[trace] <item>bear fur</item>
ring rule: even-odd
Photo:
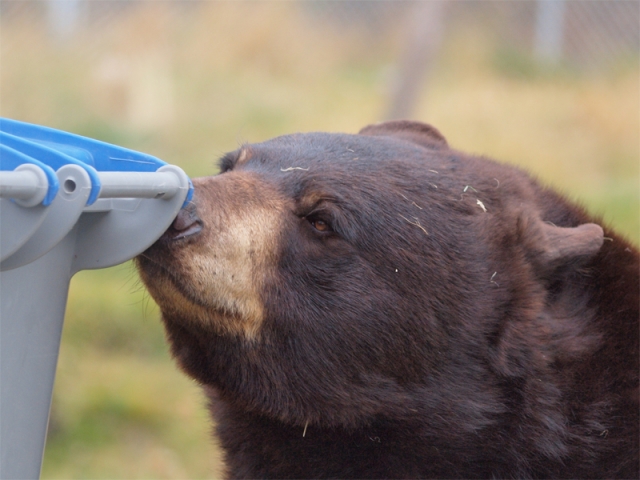
[[[209,400],[229,478],[639,478],[639,259],[637,249],[580,208],[516,168],[452,150],[436,128],[415,122],[395,121],[366,127],[357,135],[316,133],[288,135],[244,147],[222,158],[220,175],[195,180],[195,201],[182,211],[166,234],[137,259],[142,279],[159,305],[173,355],[183,370],[201,384]]]

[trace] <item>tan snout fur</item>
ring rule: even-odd
[[[152,283],[150,290],[165,314],[173,313],[192,321],[208,323],[219,332],[245,336],[250,339],[258,336],[264,316],[262,293],[275,267],[280,236],[283,226],[285,201],[274,189],[254,175],[243,172],[231,172],[219,176],[194,179],[197,214],[204,221],[203,231],[189,242],[172,249],[172,258],[168,259],[168,268],[173,274],[173,280],[144,278],[146,284]]]

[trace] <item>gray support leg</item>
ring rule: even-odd
[[[17,269],[0,272],[0,289],[2,293],[2,302],[0,306],[0,440],[0,479],[39,479],[47,427],[53,386],[70,278],[70,267],[73,258],[76,234],[74,229],[67,237],[48,253],[34,262]]]

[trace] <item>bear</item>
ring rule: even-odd
[[[639,258],[637,249],[584,210],[518,168],[454,150],[435,127],[412,121],[392,121],[364,127],[358,134],[298,133],[244,146],[221,157],[218,175],[194,180],[194,201],[182,209],[166,233],[136,259],[141,278],[160,308],[171,353],[181,368],[201,385],[209,403],[228,478],[639,478]]]

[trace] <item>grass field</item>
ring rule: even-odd
[[[258,141],[289,132],[319,130],[352,132],[379,119],[385,109],[399,45],[397,32],[383,40],[357,28],[337,28],[301,15],[289,2],[257,3],[250,9],[237,9],[230,3],[207,3],[204,9],[175,18],[168,9],[148,3],[115,19],[109,25],[81,31],[73,43],[52,44],[43,25],[34,20],[4,22],[0,34],[0,115],[57,127],[150,153],[182,167],[192,177],[215,173],[215,159],[245,141]],[[636,244],[640,241],[640,76],[637,61],[621,59],[613,69],[585,72],[573,69],[520,68],[531,59],[509,57],[479,29],[468,28],[453,33],[447,39],[423,91],[414,116],[438,127],[454,147],[522,166],[579,201]],[[214,478],[220,475],[220,455],[211,436],[204,401],[197,386],[178,371],[169,357],[156,307],[142,289],[130,262],[107,270],[80,272],[72,280],[56,382],[42,478]]]

